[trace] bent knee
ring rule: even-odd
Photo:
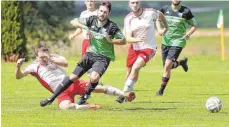
[[[101,76],[97,73],[92,73],[90,77],[90,81],[94,83],[99,81],[100,77]]]

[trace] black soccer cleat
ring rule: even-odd
[[[88,98],[89,100],[90,96],[91,95],[84,94],[86,95],[81,96],[78,101],[77,104],[80,105],[85,104]]]
[[[163,96],[163,91],[159,90],[156,94],[156,96]]]
[[[188,70],[188,66],[187,61],[188,63],[188,58],[184,57],[186,58],[182,58],[184,59],[180,60],[180,64],[185,72],[189,71]]]
[[[125,101],[125,97],[124,96],[120,96],[115,100],[119,103],[123,103]]]
[[[49,105],[55,100],[52,100],[48,98],[47,99],[40,101],[40,106],[42,107],[46,107],[44,106]]]

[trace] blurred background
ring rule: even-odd
[[[20,57],[26,57],[27,60],[35,57],[34,53],[33,51],[37,44],[45,44],[50,48],[52,52],[60,54],[70,58],[80,56],[81,52],[81,44],[82,36],[77,37],[75,40],[69,40],[69,34],[74,32],[69,23],[74,18],[79,17],[80,13],[86,9],[83,1],[1,1],[1,37],[2,51],[1,49],[2,60],[9,62],[14,62]],[[198,23],[198,29],[190,39],[184,53],[187,55],[208,55],[219,56],[219,60],[221,55],[220,34],[220,30],[216,26],[220,8],[224,10],[224,23],[225,27],[224,31],[225,41],[225,53],[229,54],[229,42],[228,44],[229,36],[229,1],[182,1],[182,4],[190,8]],[[112,11],[110,19],[116,23],[122,30],[124,17],[130,12],[127,1],[112,1]],[[158,9],[164,5],[170,5],[172,1],[142,1],[142,7],[147,8],[153,8]],[[126,54],[127,50],[127,46],[116,46],[116,54]],[[156,34],[157,38],[158,50],[160,50],[161,38]]]

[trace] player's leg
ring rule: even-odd
[[[187,58],[183,58],[182,60],[177,61],[178,58],[183,48],[182,47],[178,47],[175,46],[171,47],[170,52],[169,50],[171,57],[172,62],[173,60],[173,64],[172,69],[174,69],[181,65],[183,68],[186,73],[188,71],[188,67],[187,63],[188,59]]]
[[[81,60],[77,65],[73,72],[70,76],[71,77],[65,77],[63,80],[58,86],[54,92],[52,96],[40,102],[40,106],[44,107],[45,106],[48,104],[51,104],[59,94],[68,88],[72,83],[80,78],[89,68],[88,60],[87,60],[88,58],[86,53],[83,58]]]
[[[132,68],[132,67],[134,63],[137,59],[138,55],[137,57],[137,52],[133,49],[133,45],[130,45],[129,49],[128,50],[128,54],[126,62],[126,79],[124,84],[124,88],[125,90],[125,85],[131,72]],[[125,97],[124,96],[120,96],[115,100],[119,103],[123,103],[125,99]]]
[[[108,67],[110,62],[110,59],[106,57],[102,56],[97,56],[97,58],[93,58],[94,62],[92,66],[92,74],[90,76],[90,83],[88,84],[88,88],[84,95],[79,99],[78,104],[82,104],[85,103],[88,98],[90,98],[91,92],[95,89],[98,84],[99,80],[103,74],[104,74]]]
[[[139,73],[141,68],[144,67],[147,62],[155,55],[155,51],[152,49],[144,49],[139,51],[138,52],[138,56],[131,69],[131,71],[126,81],[125,86],[123,91],[125,92],[128,91],[133,91],[134,84],[135,84],[138,79]]]
[[[188,64],[188,59],[189,58],[185,57],[184,58],[178,61],[176,62],[178,62],[178,66],[181,65],[184,71],[187,72],[188,70],[188,66],[187,62]]]
[[[91,104],[79,105],[75,103],[74,104],[74,99],[76,95],[82,94],[86,91],[87,87],[87,82],[81,81],[77,80],[79,81],[76,81],[67,89],[58,96],[58,102],[60,109],[75,109],[79,110],[88,109],[97,109],[101,107],[99,105]]]
[[[135,99],[135,93],[133,92],[126,92],[126,93],[123,91],[119,89],[112,86],[106,85],[103,86],[99,85],[98,85],[93,92],[96,93],[103,93],[107,95],[116,96],[123,96],[129,100],[127,101],[133,101],[131,100]]]
[[[156,94],[158,96],[162,96],[167,85],[169,81],[171,74],[171,69],[177,68],[179,66],[179,62],[176,61],[179,56],[180,52],[181,52],[182,48],[173,46],[168,46],[162,45],[162,58],[164,65],[163,75],[162,77],[161,86],[159,90]]]
[[[80,105],[73,103],[69,100],[64,100],[59,103],[59,108],[63,110],[70,109],[80,110],[91,109],[97,109],[101,108],[101,106],[96,104],[88,104]]]

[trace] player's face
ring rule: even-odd
[[[103,22],[104,21],[108,18],[110,14],[109,9],[105,6],[100,6],[98,12],[98,17],[99,21]]]
[[[89,9],[94,9],[95,7],[95,1],[93,0],[85,0],[85,4],[88,10]]]
[[[138,12],[140,9],[140,1],[138,0],[130,0],[129,2],[129,6],[133,12]]]
[[[47,52],[45,52],[39,51],[37,55],[37,61],[42,65],[47,65],[50,57],[50,54]]]
[[[180,0],[172,0],[172,4],[176,6],[178,6],[180,4]]]

